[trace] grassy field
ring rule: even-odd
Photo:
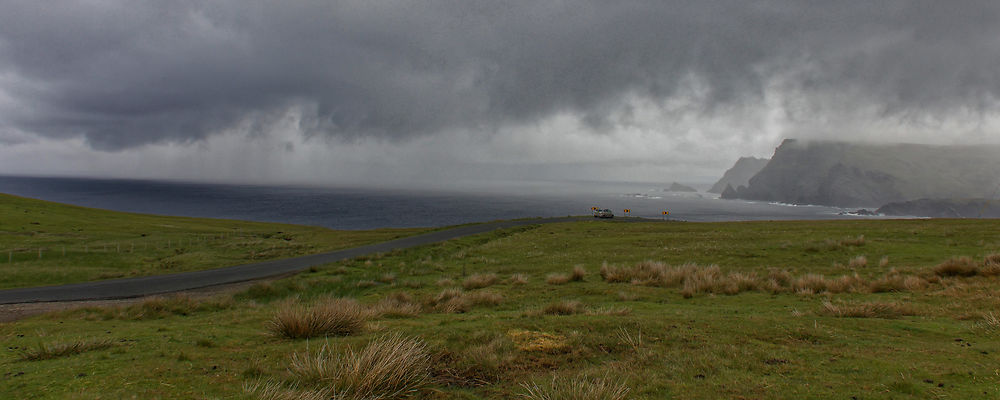
[[[421,232],[423,229],[386,229],[367,231],[336,231],[318,227],[215,219],[156,216],[85,208],[0,194],[0,288],[47,285],[205,269],[328,251],[384,241]]]
[[[333,264],[283,280],[255,285],[240,293],[205,299],[182,297],[155,298],[127,307],[77,309],[0,325],[0,343],[6,350],[0,362],[0,398],[233,398],[240,399],[399,398],[660,399],[929,399],[1000,399],[1000,220],[842,221],[709,223],[589,221],[517,228]]]

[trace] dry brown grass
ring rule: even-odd
[[[867,282],[866,282],[856,274],[852,275],[844,275],[837,278],[828,279],[826,285],[826,291],[832,293],[863,292],[867,290]]]
[[[975,324],[975,328],[983,331],[989,334],[1000,334],[1000,318],[991,311],[983,316],[982,320]]]
[[[470,311],[473,307],[485,305],[494,306],[500,304],[503,300],[503,296],[495,292],[487,291],[465,292],[457,288],[443,289],[438,295],[428,301],[428,305],[433,308],[441,312],[448,313],[462,313]]]
[[[884,256],[880,259],[879,263],[879,267],[882,268],[884,268],[888,266],[889,262],[889,258],[888,256]]]
[[[20,355],[21,361],[37,361],[65,357],[90,351],[108,348],[115,344],[110,340],[105,339],[103,340],[82,340],[70,342],[58,343],[40,344],[35,347],[24,350]]]
[[[330,399],[329,394],[322,390],[301,390],[295,385],[287,387],[280,382],[269,380],[258,380],[251,382],[245,382],[243,385],[243,391],[248,395],[259,400],[325,400]]]
[[[868,262],[867,257],[863,255],[859,255],[851,259],[847,265],[851,268],[862,268],[867,266]]]
[[[865,246],[866,242],[864,235],[860,235],[854,238],[848,238],[842,239],[838,242],[842,246],[849,247],[853,246],[856,247]]]
[[[809,273],[811,274],[806,274],[799,277],[794,280],[791,285],[792,289],[797,293],[820,293],[827,290],[827,279],[822,275]]]
[[[550,383],[541,386],[535,383],[525,383],[521,385],[526,392],[520,396],[530,400],[623,400],[628,398],[629,389],[623,382],[612,380],[607,377],[596,379],[560,379],[554,376]]]
[[[582,265],[575,265],[572,270],[570,276],[570,280],[574,282],[579,282],[584,280],[586,275],[586,271]]]
[[[571,278],[570,275],[562,273],[553,273],[546,276],[546,283],[552,285],[562,285],[570,282]]]
[[[499,293],[488,291],[479,291],[466,294],[465,296],[471,303],[474,306],[486,305],[493,306],[499,305],[503,300],[503,296]]]
[[[963,256],[964,257],[954,257],[934,267],[933,271],[936,275],[944,277],[952,277],[956,276],[965,277],[975,276],[979,271],[979,267],[971,258]]]
[[[394,335],[390,335],[374,339],[358,352],[349,347],[344,353],[334,354],[325,347],[317,353],[296,353],[292,355],[289,370],[298,382],[320,388],[333,398],[349,400],[389,399],[404,398],[417,392],[429,383],[430,358],[425,345],[421,340]]]
[[[836,317],[857,318],[881,318],[888,319],[917,314],[910,307],[897,303],[875,302],[869,302],[849,304],[834,304],[830,302],[825,302],[821,311],[822,313]]]
[[[453,279],[447,278],[442,278],[438,280],[434,283],[438,286],[443,287],[450,287],[455,285],[455,281]]]
[[[542,311],[544,314],[553,315],[570,315],[582,313],[586,311],[585,308],[581,302],[573,300],[574,301],[560,301],[551,303],[544,307]]]
[[[356,301],[352,299],[340,298],[338,299],[325,299],[311,306],[305,306],[294,301],[286,302],[280,305],[275,315],[268,324],[268,330],[276,336],[294,339],[327,336],[346,336],[356,334],[363,330],[369,313]]]
[[[510,284],[515,285],[523,285],[528,283],[528,278],[525,274],[515,273],[510,277],[509,282]]]
[[[474,274],[469,276],[463,281],[462,286],[467,290],[483,288],[494,285],[499,282],[497,275],[493,273],[487,273],[485,274]]]
[[[472,309],[472,302],[464,296],[464,292],[460,289],[456,288],[442,289],[442,291],[430,301],[430,306],[442,312],[449,313],[463,313]]]
[[[992,254],[984,257],[983,265],[979,272],[980,275],[985,276],[1000,276],[1000,254]]]
[[[369,308],[369,312],[372,317],[402,318],[419,316],[423,307],[408,294],[404,292],[397,292],[382,299]]]

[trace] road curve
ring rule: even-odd
[[[174,292],[235,283],[277,276],[301,271],[310,267],[366,255],[413,247],[501,229],[527,225],[577,221],[583,219],[579,217],[564,217],[560,218],[530,219],[494,222],[457,227],[365,246],[311,255],[205,270],[162,275],[117,279],[62,285],[0,290],[0,304],[122,299]]]

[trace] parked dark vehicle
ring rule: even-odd
[[[609,209],[596,209],[598,210],[594,210],[594,217],[597,218],[614,218],[614,213]]]

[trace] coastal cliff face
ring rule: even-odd
[[[1000,182],[1000,146],[939,146],[904,144],[882,144],[831,142],[803,142],[788,139],[784,141],[776,150],[770,162],[750,179],[747,187],[736,187],[734,197],[751,200],[773,201],[786,203],[826,205],[844,207],[877,207],[883,204],[925,198],[990,198]]]
[[[889,203],[879,208],[875,213],[892,216],[917,216],[939,218],[1000,218],[1000,200],[978,199],[921,199],[912,201]]]
[[[714,184],[707,192],[723,194],[727,186],[731,186],[735,189],[741,186],[747,186],[750,178],[757,174],[768,162],[769,159],[750,157],[741,157],[733,166],[725,172],[721,179]]]

